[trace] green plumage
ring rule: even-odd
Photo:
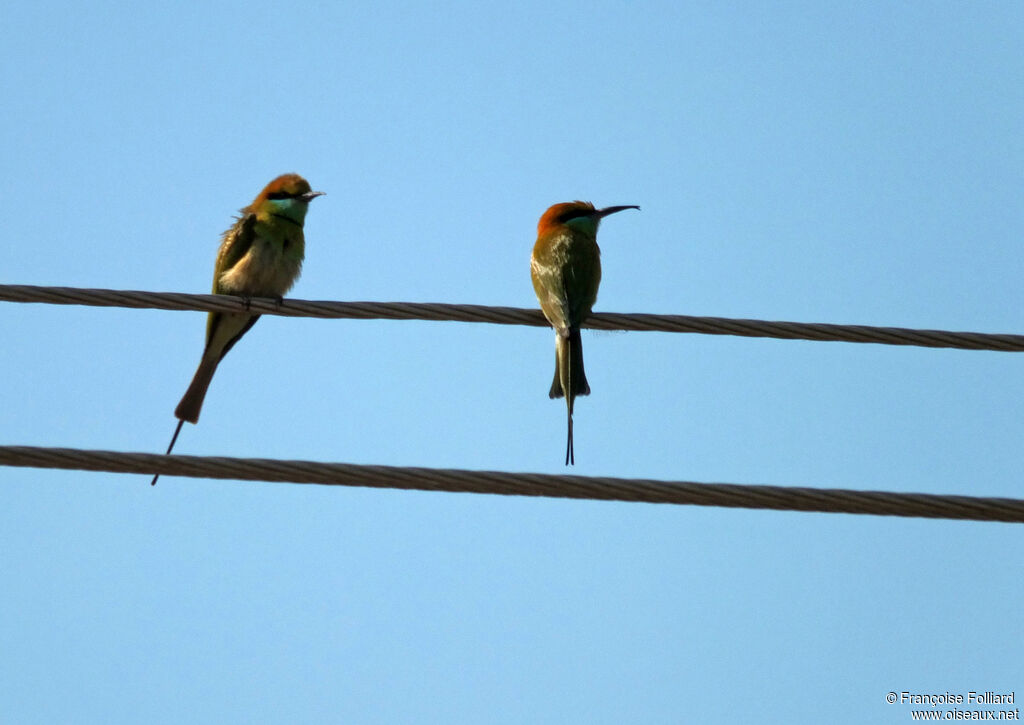
[[[309,202],[322,192],[311,192],[309,182],[295,174],[286,174],[271,181],[223,235],[214,270],[213,293],[253,297],[283,297],[299,277],[304,257],[305,242],[303,228]],[[222,358],[259,319],[259,314],[213,312],[208,315],[204,350],[194,378],[174,411],[180,422],[166,452],[171,452],[183,421],[197,423],[212,378]]]
[[[601,277],[600,251],[596,239],[597,230],[602,217],[629,207],[614,207],[598,210],[590,203],[578,201],[553,205],[544,213],[538,225],[538,235],[531,258],[531,279],[542,311],[556,332],[556,368],[549,394],[551,398],[565,398],[567,407],[567,428],[566,465],[574,463],[573,436],[573,414],[575,397],[591,393],[585,372],[580,327],[590,314],[597,298]]]

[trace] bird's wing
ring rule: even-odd
[[[531,275],[535,291],[542,310],[551,325],[557,330],[563,330],[568,326],[569,312],[564,283],[563,270],[559,267],[544,263],[535,258],[531,262]]]
[[[567,325],[571,328],[578,328],[589,316],[597,297],[597,292],[600,280],[600,263],[597,254],[589,255],[577,254],[572,257],[562,269],[562,287],[565,298]]]
[[[215,267],[213,293],[219,293],[219,279],[225,272],[229,270],[242,259],[252,246],[255,237],[256,215],[252,213],[248,213],[237,221],[230,229],[225,232]]]
[[[218,347],[217,360],[221,360],[237,342],[256,322],[260,318],[258,314],[249,316],[223,313],[212,313],[209,318],[206,351],[212,346]]]

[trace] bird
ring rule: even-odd
[[[304,258],[305,244],[303,229],[309,203],[324,192],[312,191],[309,182],[298,174],[288,172],[270,181],[250,204],[242,209],[234,224],[223,233],[215,264],[212,294],[238,295],[248,300],[254,297],[274,297],[280,302],[299,277]],[[206,340],[201,359],[192,381],[174,411],[178,423],[166,453],[170,454],[185,421],[197,424],[207,390],[220,361],[259,318],[259,314],[219,312],[210,312],[207,319]],[[154,486],[160,474],[156,474],[150,484]]]
[[[547,209],[538,221],[538,236],[531,255],[531,280],[543,313],[556,332],[556,368],[549,395],[552,399],[565,397],[567,406],[567,437],[565,465],[575,464],[573,442],[573,411],[575,397],[591,393],[584,369],[580,327],[589,315],[596,300],[601,277],[600,252],[596,239],[599,223],[604,217],[628,209],[640,209],[635,205],[623,205],[596,209],[591,202],[574,201],[555,204]]]

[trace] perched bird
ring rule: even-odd
[[[289,290],[300,275],[305,245],[303,227],[309,202],[324,192],[314,192],[304,178],[296,174],[284,174],[271,181],[247,207],[243,208],[235,223],[223,234],[215,265],[212,293],[254,297],[272,297],[280,299]],[[173,413],[180,420],[166,452],[170,453],[185,421],[196,423],[209,385],[221,359],[258,320],[259,314],[212,312],[208,315],[205,347],[197,370],[188,388]],[[158,473],[151,482],[156,484]]]
[[[533,248],[531,260],[531,279],[543,313],[556,332],[556,367],[549,398],[566,398],[568,417],[566,465],[574,464],[573,435],[573,410],[575,397],[591,393],[584,371],[580,326],[589,315],[596,300],[601,277],[600,250],[595,239],[601,218],[628,209],[640,209],[636,205],[615,206],[597,210],[590,202],[576,201],[552,205],[543,215],[538,222],[538,238]]]

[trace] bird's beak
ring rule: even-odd
[[[310,191],[298,197],[301,200],[308,203],[313,199],[318,196],[325,195],[325,192],[319,191]]]
[[[640,209],[640,207],[635,205],[622,205],[620,206],[613,206],[604,208],[596,211],[595,216],[599,219],[618,212],[629,209]]]

